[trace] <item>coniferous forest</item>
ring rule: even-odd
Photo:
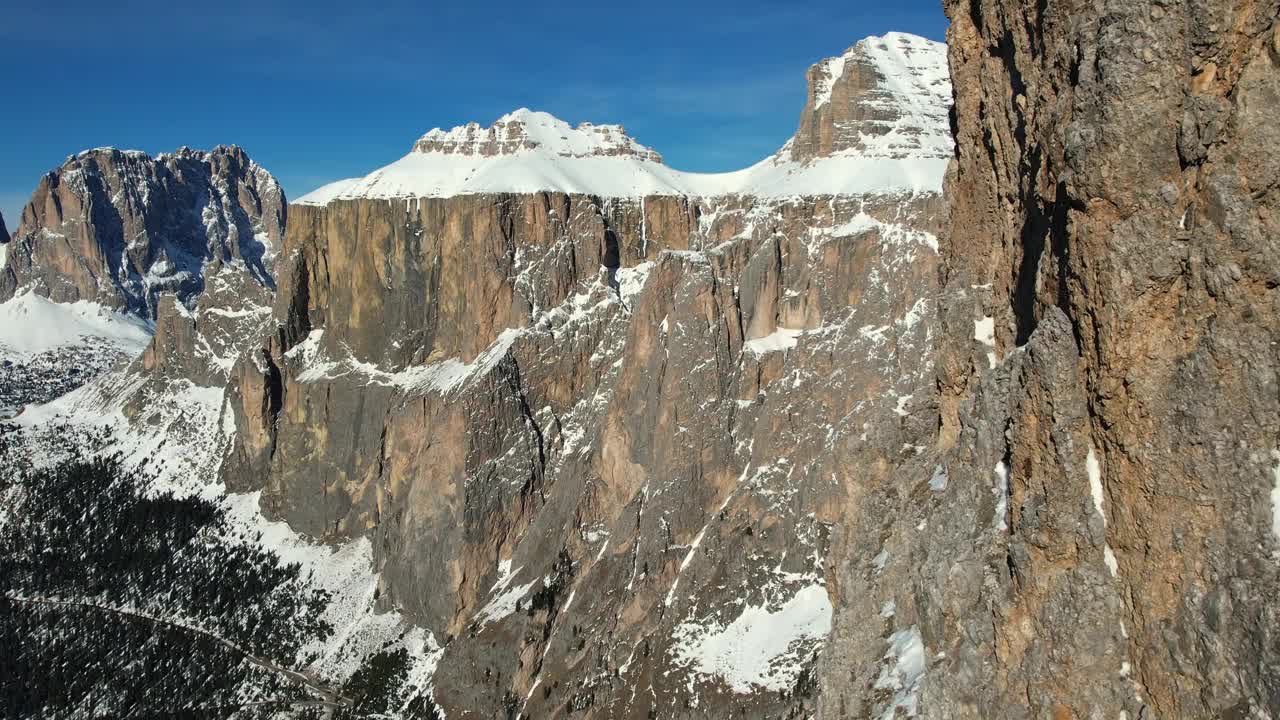
[[[275,717],[371,717],[396,703],[406,664],[395,652],[375,655],[340,688],[293,668],[303,644],[328,638],[333,630],[321,617],[329,598],[298,571],[233,528],[220,504],[197,496],[180,497],[149,488],[146,470],[127,469],[119,457],[98,452],[106,439],[67,434],[50,456],[61,458],[48,466],[33,463],[15,428],[0,423],[0,577],[3,584],[0,611],[0,718]],[[435,711],[426,703],[423,718]]]

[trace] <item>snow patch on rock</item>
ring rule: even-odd
[[[788,350],[797,346],[799,336],[804,333],[804,329],[796,329],[779,327],[769,335],[746,341],[743,346],[745,351],[758,355],[763,355],[768,353]]]
[[[995,520],[997,532],[1005,532],[1008,528],[1007,513],[1009,483],[1008,468],[1002,460],[994,468],[996,483],[992,490],[995,497]]]
[[[975,329],[974,339],[984,346],[988,348],[987,356],[990,368],[995,368],[998,364],[998,358],[995,351],[994,318],[988,316],[974,322]]]
[[[512,581],[522,568],[512,570],[510,559],[499,564],[499,577],[491,590],[492,599],[474,615],[475,622],[481,626],[500,620],[516,612],[518,604],[539,581],[536,577],[526,584],[511,586]]]
[[[1102,519],[1105,527],[1106,521],[1106,514],[1104,508],[1104,494],[1101,479],[1101,468],[1092,445],[1088,450],[1086,460],[1086,470],[1093,502],[1098,513]]]
[[[908,629],[897,631],[888,638],[889,647],[884,657],[885,662],[875,684],[875,688],[891,691],[894,695],[880,716],[881,720],[894,720],[900,708],[907,717],[917,717],[919,709],[919,695],[926,668],[925,650],[918,627],[914,625]]]
[[[813,90],[814,94],[813,104],[815,109],[821,108],[830,101],[835,82],[843,76],[846,62],[853,51],[852,49],[840,56],[826,59],[816,66],[822,73],[815,82]]]
[[[1280,450],[1273,450],[1271,454],[1275,464],[1272,469],[1274,484],[1271,494],[1272,510],[1272,530],[1277,539],[1280,540]]]
[[[801,588],[791,599],[775,609],[764,606],[746,606],[740,615],[727,625],[684,623],[674,630],[673,660],[676,665],[702,675],[722,679],[734,692],[746,694],[760,690],[782,691],[792,688],[804,662],[815,647],[824,642],[831,628],[832,606],[825,587],[818,583]]]
[[[1104,505],[1105,497],[1102,482],[1101,468],[1094,449],[1091,445],[1086,455],[1086,472],[1094,505],[1103,522],[1104,534],[1107,523],[1107,518]],[[1118,562],[1110,545],[1107,542],[1104,546],[1104,562],[1112,576],[1118,575]]]

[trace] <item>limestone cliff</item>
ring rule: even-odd
[[[598,704],[607,717],[676,709],[701,697],[725,707],[802,708],[813,689],[791,699],[825,634],[827,534],[857,482],[846,467],[855,456],[887,468],[901,453],[914,453],[931,424],[908,413],[913,397],[926,398],[931,380],[925,363],[902,367],[897,352],[927,358],[931,340],[924,318],[934,302],[931,223],[940,208],[936,197],[809,199],[779,205],[663,198],[625,202],[549,193],[414,201],[360,200],[293,209],[277,311],[279,329],[261,354],[241,361],[235,373],[237,443],[223,473],[233,490],[262,489],[264,508],[314,536],[331,540],[371,534],[382,574],[382,598],[442,636],[452,636],[434,690],[444,708],[492,708],[506,696],[536,714]],[[722,608],[722,585],[749,581],[757,588],[743,599],[760,614],[801,613],[795,648],[767,650],[760,668],[742,678],[698,653],[743,612]],[[637,683],[654,683],[656,696],[639,705],[627,699]]]
[[[847,513],[871,486],[895,486],[894,467],[928,452],[934,427],[932,354],[941,197],[886,182],[880,192],[851,193],[833,176],[825,193],[794,196],[772,190],[761,173],[746,184],[686,177],[659,165],[658,156],[613,129],[567,125],[523,110],[493,126],[430,132],[401,164],[314,194],[292,207],[281,255],[274,327],[259,347],[236,363],[229,395],[237,433],[221,476],[234,491],[260,491],[263,510],[319,540],[371,539],[382,607],[399,609],[445,644],[430,694],[450,717],[559,716],[579,710],[595,717],[793,716],[814,712],[833,603],[850,563],[869,567],[875,553],[854,558],[841,536],[859,521]],[[511,193],[480,184],[445,197],[437,172],[459,161],[481,178],[492,167],[553,168],[569,188]],[[801,174],[838,155],[894,169],[934,157],[867,157],[845,146],[823,150],[808,164],[780,155],[764,163],[771,172]],[[572,191],[595,176],[601,162],[620,169],[598,193]],[[861,88],[887,103],[889,79],[868,71]],[[945,137],[945,106],[925,115],[927,135]],[[916,38],[942,79],[940,45]],[[933,86],[912,99],[927,104],[940,94]],[[837,102],[860,102],[850,89]],[[632,196],[614,188],[651,188]]]
[[[947,4],[958,152],[947,187],[951,210],[943,244],[944,284],[938,361],[944,466],[954,484],[991,488],[999,530],[950,553],[950,564],[974,569],[920,581],[922,643],[933,655],[920,707],[933,717],[1008,717],[1270,717],[1280,709],[1280,662],[1273,630],[1278,612],[1277,432],[1280,428],[1276,344],[1280,341],[1278,236],[1280,37],[1275,3],[1196,1],[1178,4],[1117,1],[1098,4],[955,0]]]

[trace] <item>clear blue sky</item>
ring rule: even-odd
[[[815,61],[840,52],[863,36],[901,29],[942,41],[946,25],[939,0],[778,2],[653,0],[645,3],[382,2],[372,9],[357,1],[188,3],[184,0],[26,2],[2,0],[0,15],[0,207],[11,228],[40,176],[80,149],[106,145],[158,153],[184,145],[200,148],[235,142],[279,178],[291,199],[333,179],[362,175],[403,155],[422,132],[474,120],[486,124],[517,106],[545,110],[571,122],[622,123],[637,140],[659,151],[670,165],[684,170],[709,171],[741,168],[771,153],[793,133],[805,96],[804,71]]]

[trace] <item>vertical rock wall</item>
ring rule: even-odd
[[[925,645],[985,670],[930,674],[922,707],[933,717],[1008,717],[1113,717],[1265,717],[1280,711],[1277,488],[1279,456],[1280,230],[1280,34],[1275,3],[1220,1],[1060,3],[958,0],[947,3],[958,153],[947,186],[952,218],[942,245],[944,289],[938,367],[943,451],[953,479],[991,486],[1008,513],[1003,531],[985,540],[990,561],[972,589],[943,591],[971,601],[966,614],[987,624],[935,615]]]
[[[275,329],[261,349],[236,364],[231,391],[237,437],[222,474],[232,490],[261,490],[264,510],[325,541],[369,537],[380,574],[380,598],[449,642],[433,682],[434,696],[452,717],[557,716],[573,710],[620,718],[803,714],[816,698],[815,669],[837,583],[829,536],[870,477],[884,478],[899,459],[922,454],[931,430],[931,314],[936,291],[938,197],[752,199],[652,197],[630,201],[543,193],[463,196],[438,200],[357,200],[294,208],[285,244]]]

